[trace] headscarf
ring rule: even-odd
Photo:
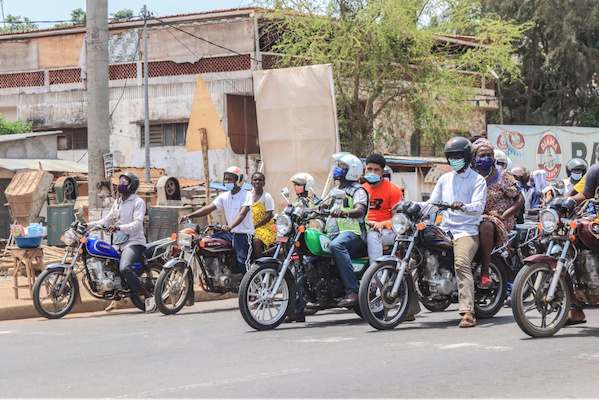
[[[545,170],[534,170],[532,174],[532,178],[534,185],[535,190],[538,191],[542,192],[543,190],[546,186],[546,178],[547,174]]]
[[[472,146],[473,150],[473,155],[475,155],[479,148],[483,147],[487,147],[491,149],[491,150],[495,150],[492,144],[488,139],[484,138],[479,138],[474,142]]]

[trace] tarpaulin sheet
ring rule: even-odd
[[[199,130],[201,128],[206,128],[208,147],[210,150],[227,148],[227,139],[219,116],[208,89],[201,75],[199,75],[197,80],[195,92],[191,110],[191,113],[186,135],[186,148],[188,152],[197,151],[201,151],[201,136]]]
[[[338,128],[332,69],[330,65],[316,65],[314,66],[258,71],[254,72],[254,88],[261,154],[264,167],[263,171],[266,177],[266,189],[274,198],[276,205],[276,211],[280,211],[286,203],[279,194],[282,187],[288,187],[290,178],[297,172],[308,172],[315,178],[315,193],[321,195],[327,179],[331,164],[331,155],[339,150]]]

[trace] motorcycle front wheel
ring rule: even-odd
[[[363,318],[374,328],[381,330],[393,329],[403,321],[409,309],[410,300],[409,285],[413,285],[410,273],[406,273],[401,282],[396,296],[391,295],[393,285],[398,275],[395,262],[373,263],[366,271],[360,282],[359,297],[359,305]]]
[[[69,313],[75,305],[76,300],[79,296],[79,285],[75,274],[73,272],[67,280],[64,268],[58,268],[43,271],[37,278],[33,287],[33,302],[36,309],[40,315],[49,319],[58,319]],[[64,284],[63,291],[60,290]]]
[[[139,277],[142,284],[152,295],[154,295],[157,279],[162,270],[162,264],[156,263],[150,263],[149,268],[150,274],[146,268]],[[145,312],[145,304],[141,297],[137,295],[132,295],[130,298],[133,305],[140,310]]]
[[[480,289],[475,285],[475,292],[474,307],[475,313],[478,318],[490,318],[497,314],[504,304],[507,294],[508,283],[506,270],[507,266],[499,257],[492,256],[489,271],[489,277],[492,283],[490,289]],[[477,275],[481,270],[477,267]]]
[[[248,325],[257,330],[268,330],[273,329],[282,323],[286,315],[291,311],[292,301],[291,296],[295,296],[295,282],[292,274],[287,271],[276,293],[272,294],[272,289],[277,279],[279,265],[274,264],[254,264],[252,268],[246,273],[241,282],[239,290],[239,306],[241,314]]]
[[[183,261],[170,268],[163,269],[158,278],[156,283],[155,298],[157,308],[165,315],[177,314],[184,306],[193,292],[192,288],[194,281],[192,272]]]
[[[560,276],[553,300],[549,302],[545,301],[546,295],[554,275],[552,268],[546,263],[527,264],[517,275],[512,290],[512,312],[519,327],[527,334],[532,337],[546,337],[554,335],[566,324],[571,300],[565,276]],[[531,288],[531,294],[527,296],[526,287]]]

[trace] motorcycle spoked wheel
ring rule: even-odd
[[[544,300],[554,274],[550,266],[545,263],[528,264],[520,271],[515,280],[512,290],[512,312],[519,327],[527,334],[532,337],[546,337],[554,335],[566,324],[571,301],[569,289],[565,277],[561,275],[555,293],[555,298],[547,304]],[[531,287],[532,294],[526,295],[526,287]]]
[[[58,268],[43,271],[36,280],[32,292],[34,305],[39,314],[49,319],[58,319],[69,313],[75,305],[76,300],[79,296],[79,287],[76,276],[73,272],[66,282],[65,282],[66,276],[64,268]],[[58,295],[58,291],[64,281],[65,287],[62,294]]]
[[[475,281],[474,304],[475,315],[479,318],[490,318],[497,314],[503,307],[507,294],[507,267],[503,261],[492,255],[490,263],[489,276],[492,282],[490,289],[480,289],[476,287],[476,281]],[[475,271],[475,275],[480,275],[480,264]]]
[[[413,285],[410,273],[406,273],[400,284],[397,296],[391,298],[391,291],[398,273],[395,262],[375,263],[369,267],[360,281],[359,300],[359,305],[363,318],[373,327],[380,330],[384,330],[393,329],[403,321],[408,312],[410,302],[409,285]]]
[[[239,290],[239,306],[242,316],[248,325],[257,330],[268,330],[273,329],[280,325],[284,319],[292,310],[292,301],[291,296],[295,296],[295,281],[292,274],[287,270],[276,294],[272,299],[268,298],[268,294],[272,289],[277,279],[278,271],[278,265],[273,263],[271,264],[254,264],[252,268],[245,274],[241,282]]]
[[[187,302],[193,291],[192,289],[194,281],[192,270],[187,271],[187,277],[184,272],[188,269],[186,264],[182,262],[175,265],[171,268],[167,268],[162,270],[156,282],[155,296],[156,306],[163,314],[168,315],[175,314],[181,310]]]
[[[156,263],[150,263],[149,266],[151,273],[151,277],[147,270],[144,270],[139,277],[142,284],[153,295],[154,295],[157,279],[162,270],[162,264]],[[140,310],[145,312],[145,304],[141,297],[137,295],[131,295],[130,299],[133,305]]]
[[[451,299],[435,299],[429,296],[425,296],[421,291],[418,285],[415,283],[415,290],[417,294],[419,300],[424,307],[428,310],[432,312],[440,312],[445,310],[451,305],[452,301]],[[412,273],[412,278],[413,282],[418,282],[418,272],[415,268]]]

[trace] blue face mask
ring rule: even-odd
[[[449,159],[449,163],[452,168],[457,172],[461,171],[464,168],[465,164],[465,159],[461,158],[463,159]]]
[[[333,175],[334,179],[340,179],[343,173],[343,169],[337,166],[333,168]]]
[[[230,191],[234,189],[235,188],[235,184],[233,183],[226,183],[225,185],[224,183],[225,189],[225,190]]]
[[[493,159],[490,157],[480,157],[482,158],[477,158],[475,162],[476,168],[477,169],[481,171],[489,171],[493,166]]]
[[[380,181],[381,179],[381,178],[378,174],[374,173],[368,173],[364,175],[364,178],[367,182],[372,183],[376,183]]]
[[[576,181],[580,181],[582,178],[583,174],[578,174],[572,173],[571,175],[571,179]]]

